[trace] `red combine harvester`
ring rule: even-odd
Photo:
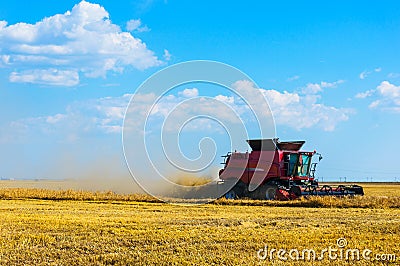
[[[363,188],[357,185],[319,185],[317,180],[314,176],[316,168],[317,162],[313,162],[314,155],[318,155],[318,162],[322,159],[321,155],[315,151],[310,152],[300,150],[305,141],[292,141],[280,142],[278,138],[273,139],[246,140],[253,150],[249,154],[248,152],[242,153],[238,152],[228,153],[224,158],[224,168],[220,170],[219,175],[221,180],[220,185],[227,185],[233,187],[225,194],[225,198],[230,199],[245,197],[256,199],[281,200],[291,200],[305,195],[330,196],[359,195],[364,195]]]

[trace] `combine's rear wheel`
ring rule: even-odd
[[[234,190],[235,189],[232,189],[226,193],[225,196],[226,199],[237,199],[238,197],[238,196]]]
[[[266,186],[262,186],[260,190],[259,198],[262,199],[270,200],[274,200],[276,196],[278,187],[275,185],[264,185]]]
[[[239,180],[225,195],[224,197],[227,199],[237,199],[243,197],[245,193],[246,188],[245,184],[241,181]]]

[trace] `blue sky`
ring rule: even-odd
[[[346,176],[348,180],[365,181],[367,177],[378,180],[400,181],[400,169],[398,165],[400,106],[400,5],[398,1],[373,2],[355,1],[310,1],[306,2],[233,1],[51,1],[40,0],[23,2],[5,1],[0,2],[0,145],[0,176],[12,178],[80,178],[99,165],[110,165],[105,176],[128,174],[122,155],[121,138],[122,115],[131,95],[146,78],[167,66],[189,60],[213,60],[229,64],[243,71],[255,81],[269,101],[276,123],[277,136],[284,140],[304,139],[308,142],[304,148],[321,152],[324,156],[317,173],[320,177],[335,179]],[[170,92],[176,97],[169,104],[191,96],[225,96],[224,101],[238,109],[240,105],[232,95],[222,89],[202,84],[189,84]],[[196,130],[195,137],[213,136],[219,144],[217,155],[223,155],[227,150],[226,135],[206,129]],[[181,145],[189,157],[198,155],[197,144],[193,145],[193,138],[184,136]]]

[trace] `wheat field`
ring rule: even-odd
[[[316,198],[287,202],[256,201],[246,200],[218,200],[210,204],[191,206],[165,204],[149,196],[136,194],[132,195],[123,195],[110,192],[98,192],[17,188],[6,188],[3,183],[0,192],[0,265],[224,265],[311,265],[364,265],[371,263],[377,265],[398,265],[400,254],[400,186],[392,184],[373,184],[365,186],[366,196],[353,198]],[[268,248],[291,250],[315,249],[319,253],[323,248],[336,247],[338,238],[345,238],[348,248],[362,250],[369,249],[374,254],[397,254],[396,261],[370,261],[350,259],[332,260],[326,256],[320,261],[284,261],[277,258],[260,259],[257,255],[258,251]]]

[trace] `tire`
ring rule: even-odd
[[[360,186],[355,185],[352,187],[352,191],[356,192],[355,193],[355,195],[359,195],[363,196],[364,194],[363,188]]]
[[[236,199],[240,198],[244,196],[245,186],[245,184],[241,181],[239,180],[228,192],[227,191],[223,197],[227,199]],[[234,183],[227,184],[231,186],[234,185],[232,184]]]
[[[260,191],[259,199],[266,200],[274,200],[276,196],[278,187],[274,185],[265,185],[267,186],[263,186]]]
[[[226,199],[237,199],[238,197],[234,189],[231,189],[231,190],[227,192],[224,196]]]
[[[294,194],[295,195],[297,196],[295,197],[300,197],[302,194],[301,190],[299,186],[293,186],[290,188],[290,192]]]

